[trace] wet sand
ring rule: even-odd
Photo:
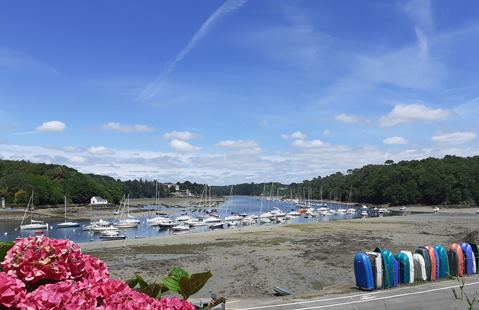
[[[288,289],[298,297],[318,296],[328,294],[354,291],[353,258],[357,251],[371,250],[376,246],[390,249],[394,254],[402,249],[413,250],[420,245],[456,242],[469,232],[477,228],[479,216],[469,209],[459,210],[454,212],[429,213],[400,216],[326,222],[311,224],[285,225],[253,227],[220,231],[120,241],[85,243],[80,245],[85,252],[96,256],[106,261],[114,277],[128,279],[138,272],[150,280],[161,280],[173,266],[180,266],[193,273],[211,270],[214,276],[210,281],[196,296],[208,296],[213,292],[220,293],[229,298],[239,296],[244,297],[259,297],[272,296],[272,287],[277,286]]]

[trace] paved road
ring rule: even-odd
[[[352,310],[414,310],[418,309],[425,310],[464,310],[468,309],[466,300],[456,300],[452,291],[454,287],[460,296],[459,283],[456,279],[414,286],[405,286],[394,289],[369,292],[359,292],[356,294],[330,297],[326,297],[315,299],[286,299],[279,301],[272,299],[250,300],[230,300],[227,304],[227,309],[232,310],[308,310],[319,309]],[[479,275],[465,278],[465,285],[463,292],[472,298],[475,296],[479,297]],[[479,309],[479,302],[472,309]]]

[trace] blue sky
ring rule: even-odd
[[[383,161],[441,157],[447,154],[470,156],[479,154],[477,133],[479,110],[479,4],[475,1],[266,1],[102,1],[1,2],[0,14],[0,158],[65,164],[86,172],[106,174],[125,179],[139,177],[164,181],[188,180],[217,184],[270,181],[292,182]]]

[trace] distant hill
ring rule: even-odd
[[[361,168],[349,170],[344,174],[340,172],[327,176],[288,185],[277,183],[246,183],[233,185],[233,195],[257,195],[261,194],[297,198],[325,199],[332,200],[395,205],[406,204],[479,204],[479,156],[469,157],[446,156],[442,159],[430,158],[422,160],[403,161],[396,163],[388,161],[381,165],[367,165]],[[83,174],[72,168],[61,165],[32,163],[25,161],[0,160],[0,197],[5,197],[8,204],[25,204],[29,198],[31,190],[35,189],[35,205],[62,204],[64,192],[71,203],[89,203],[91,196],[101,196],[111,202],[118,203],[124,194],[129,194],[131,198],[155,197],[155,181],[139,180],[120,181],[111,177],[91,174]],[[203,185],[186,181],[178,184],[181,190],[187,189],[199,196],[203,189]],[[232,186],[212,186],[212,195],[229,195]],[[169,196],[174,189],[159,185],[159,197]]]
[[[453,205],[458,204],[479,204],[479,156],[465,158],[447,155],[443,159],[429,158],[421,160],[403,161],[396,163],[388,161],[381,165],[368,165],[358,169],[348,170],[347,174],[337,173],[323,178],[319,177],[309,181],[305,181],[300,184],[292,184],[289,188],[302,187],[310,187],[314,198],[319,198],[322,187],[323,198],[327,199],[382,204],[389,203],[393,205],[414,204],[434,205],[439,204]]]
[[[92,196],[100,196],[113,203],[119,203],[123,194],[129,193],[131,198],[148,197],[155,197],[156,189],[155,181],[138,180],[126,181],[115,180],[113,177],[91,174],[83,174],[72,168],[61,165],[37,163],[33,163],[26,161],[20,161],[0,160],[0,197],[5,197],[7,204],[25,204],[28,200],[33,189],[35,193],[35,205],[63,204],[64,194],[66,194],[69,203],[89,203]],[[161,198],[170,194],[168,187],[159,185],[159,192]]]

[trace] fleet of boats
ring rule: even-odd
[[[97,236],[102,240],[119,240],[127,238],[123,232],[127,229],[134,229],[142,225],[142,221],[149,227],[156,227],[160,230],[169,230],[175,233],[186,232],[191,230],[198,231],[199,226],[207,229],[222,229],[256,225],[269,225],[283,223],[300,218],[307,218],[349,215],[367,217],[368,213],[367,207],[330,207],[322,201],[318,203],[313,201],[285,200],[281,203],[274,205],[275,198],[270,194],[269,198],[265,193],[260,197],[261,203],[256,212],[237,212],[233,196],[233,187],[221,210],[219,215],[217,209],[212,209],[210,190],[205,186],[199,202],[195,207],[175,216],[169,216],[164,213],[156,213],[146,219],[135,218],[130,212],[130,201],[128,195],[124,195],[117,210],[114,214],[114,219],[110,220],[99,219],[95,221],[91,219],[89,224],[83,225],[81,229]],[[33,219],[33,203],[34,195],[33,190],[20,225],[20,230],[34,230],[40,233],[44,230],[53,229],[46,223]],[[65,195],[64,200],[64,221],[55,225],[59,228],[74,228],[80,226],[80,223],[68,220],[67,200]],[[380,215],[390,212],[385,209],[374,210]],[[158,208],[158,198],[155,203]]]

